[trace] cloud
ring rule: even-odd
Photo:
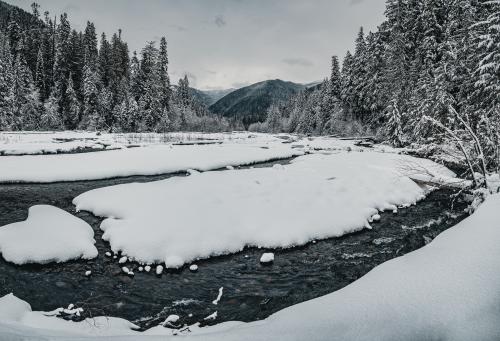
[[[282,60],[282,62],[291,66],[310,67],[314,66],[313,62],[307,59],[303,58],[286,58]]]
[[[217,15],[215,18],[214,22],[216,26],[221,27],[228,25],[225,19],[222,15]]]
[[[363,0],[350,0],[350,4],[351,6],[360,4],[365,1]]]

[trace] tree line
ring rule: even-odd
[[[275,132],[279,131],[312,134],[342,134],[376,132],[396,146],[406,146],[414,142],[429,144],[446,139],[456,143],[457,139],[467,148],[467,158],[475,160],[474,170],[484,168],[499,171],[500,161],[500,0],[387,0],[386,5],[386,19],[375,32],[365,33],[361,27],[355,42],[355,49],[344,57],[341,70],[337,56],[332,57],[331,76],[316,89],[299,94],[287,102],[272,106],[269,110],[266,123],[254,125],[251,129]]]
[[[208,131],[229,129],[228,124],[224,119],[209,114],[207,109],[193,98],[187,76],[179,80],[177,87],[171,85],[168,70],[169,63],[166,37],[161,38],[158,46],[153,42],[148,42],[138,55],[135,51],[131,54],[120,29],[109,39],[104,33],[98,38],[94,24],[88,21],[83,33],[72,29],[67,14],[52,18],[47,11],[41,17],[39,4],[33,3],[31,15],[21,10],[0,2],[3,14],[0,18],[0,130],[45,130],[78,129],[134,132],[143,131],[158,131],[197,130]]]

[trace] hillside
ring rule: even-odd
[[[225,96],[208,108],[215,113],[230,118],[241,119],[246,126],[256,122],[265,120],[266,116],[266,111],[272,104],[288,100],[293,95],[305,89],[305,85],[279,80],[269,80],[261,82],[236,90]]]

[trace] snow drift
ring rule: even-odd
[[[35,263],[63,262],[77,258],[90,259],[97,256],[93,229],[84,221],[56,207],[45,205],[39,205],[29,208],[28,217],[25,221],[10,224],[0,228],[0,252],[5,259],[16,264]]]
[[[403,165],[416,163],[437,174],[452,176],[450,171],[429,161],[387,153],[342,153],[331,155],[311,155],[300,157],[287,166],[276,165],[272,168],[251,169],[220,172],[194,173],[188,177],[177,177],[157,182],[128,184],[98,189],[82,194],[73,200],[78,210],[86,210],[106,218],[101,225],[104,239],[110,242],[112,250],[146,263],[165,263],[167,267],[176,268],[197,259],[240,251],[246,246],[274,248],[302,245],[314,239],[336,237],[368,227],[368,220],[380,210],[389,209],[394,210],[396,206],[411,204],[424,197],[425,191],[401,172]]]
[[[190,145],[186,146],[164,145],[157,145],[145,147],[78,154],[11,156],[0,156],[0,182],[45,182],[91,180],[139,175],[154,175],[184,171],[189,169],[204,170],[211,170],[225,167],[229,165],[236,166],[287,158],[303,154],[303,152],[292,149],[288,146],[276,143],[269,145],[262,145],[232,144],[228,143],[219,145]]]

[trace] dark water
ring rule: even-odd
[[[213,312],[218,311],[217,323],[230,320],[250,321],[262,319],[277,311],[294,304],[333,292],[347,285],[365,274],[378,264],[421,247],[428,241],[463,218],[464,204],[455,204],[452,209],[449,191],[433,192],[416,206],[400,210],[398,214],[383,213],[381,222],[373,224],[374,230],[366,230],[339,238],[321,241],[297,248],[274,251],[276,258],[272,266],[261,266],[258,259],[265,250],[252,248],[237,254],[198,262],[199,271],[194,273],[185,268],[178,271],[165,272],[160,278],[152,273],[139,273],[136,264],[125,264],[136,273],[132,278],[122,273],[118,260],[104,256],[110,245],[102,241],[99,226],[101,220],[85,212],[75,214],[91,224],[95,230],[99,257],[89,261],[77,261],[59,264],[15,266],[6,262],[0,257],[0,296],[11,292],[30,303],[33,309],[47,311],[73,303],[85,309],[85,316],[108,315],[126,318],[146,329],[163,321],[170,314],[181,315],[181,324],[198,322]],[[51,204],[74,214],[73,198],[86,191],[100,187],[123,183],[164,179],[173,175],[151,177],[135,177],[97,181],[47,184],[22,184],[0,185],[0,226],[25,219],[30,206],[38,204]],[[220,287],[224,287],[224,293],[218,305],[212,305]],[[86,270],[92,270],[92,276],[87,278],[84,274]]]

